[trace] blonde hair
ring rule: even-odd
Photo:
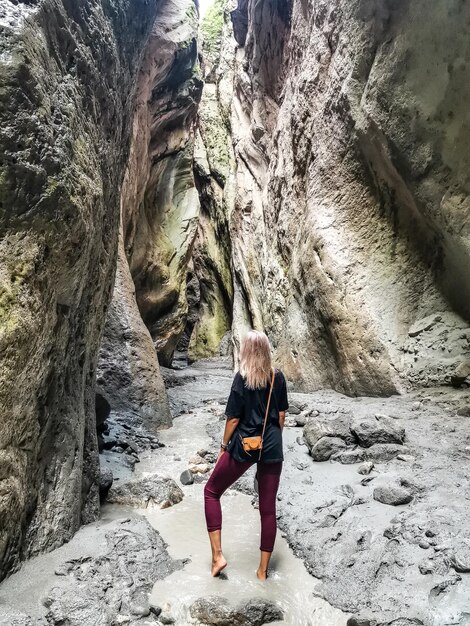
[[[240,373],[244,379],[247,387],[251,389],[260,389],[268,385],[270,381],[272,368],[271,347],[268,338],[264,332],[258,331],[250,330],[242,340],[240,352]]]

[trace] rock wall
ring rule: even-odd
[[[457,0],[401,2],[354,0],[264,0],[240,0],[232,15],[237,43],[232,129],[236,161],[236,201],[231,223],[235,281],[234,336],[237,341],[247,324],[266,330],[274,344],[277,362],[301,389],[329,387],[351,394],[388,394],[408,386],[440,383],[469,350],[469,226],[468,166],[470,151],[466,143],[469,47],[466,26],[470,18],[470,7]]]
[[[129,421],[137,421],[143,425],[147,431],[154,432],[160,427],[171,426],[170,410],[154,344],[149,332],[140,315],[135,298],[135,289],[124,250],[122,231],[120,232],[116,276],[111,306],[108,311],[100,352],[97,371],[97,388],[109,403],[111,410],[125,415]]]
[[[194,0],[165,0],[160,3],[158,14],[139,74],[137,96],[130,156],[122,193],[122,211],[125,252],[136,289],[137,303],[143,319],[155,342],[162,365],[169,365],[179,339],[185,327],[187,312],[186,275],[196,234],[199,211],[198,195],[194,182],[192,164],[195,132],[194,125],[202,88],[201,71],[198,60],[197,41],[198,16]]]
[[[21,558],[56,547],[71,537],[81,523],[91,521],[98,513],[98,462],[94,408],[96,357],[115,270],[118,237],[120,188],[127,159],[136,71],[155,16],[156,1],[138,0],[95,1],[87,0],[44,0],[32,4],[2,0],[0,7],[0,39],[1,43],[0,136],[0,403],[3,411],[0,432],[0,576],[18,565]]]
[[[205,82],[198,112],[198,129],[194,159],[194,174],[200,202],[200,211],[197,234],[192,256],[193,266],[193,281],[198,282],[187,334],[189,338],[188,357],[190,361],[229,352],[231,348],[230,333],[232,323],[233,291],[231,265],[231,248],[229,221],[233,205],[234,182],[233,175],[235,164],[231,140],[230,107],[233,91],[234,60],[230,18],[225,8],[225,1],[217,0],[209,10],[201,23],[203,66]]]

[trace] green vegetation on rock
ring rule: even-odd
[[[203,48],[205,53],[211,57],[217,57],[220,51],[222,30],[224,25],[224,13],[226,0],[214,0],[213,3],[202,20],[201,29],[203,37]]]

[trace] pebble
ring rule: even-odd
[[[430,544],[426,541],[424,539],[420,541],[418,545],[419,545],[420,548],[424,549],[428,549],[430,546]]]
[[[419,568],[420,573],[424,575],[431,574],[433,573],[435,569],[435,565],[431,560],[427,559],[419,564],[418,568]]]
[[[366,462],[360,464],[357,469],[357,472],[362,475],[366,475],[370,473],[374,467],[374,463],[370,461],[366,461]]]
[[[149,605],[150,612],[154,615],[158,617],[161,613],[162,612],[162,608],[159,606],[150,602]]]
[[[180,478],[180,482],[184,485],[190,485],[194,483],[194,479],[193,474],[190,470],[186,470],[181,473]]]
[[[415,459],[412,455],[404,454],[398,454],[396,458],[404,462],[413,462]]]

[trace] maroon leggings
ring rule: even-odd
[[[222,529],[222,516],[220,498],[225,491],[253,465],[253,461],[241,462],[237,461],[226,451],[218,461],[204,489],[205,513],[208,532]],[[257,463],[257,475],[259,491],[259,510],[261,518],[261,537],[260,550],[268,552],[273,551],[276,534],[276,496],[279,484],[282,467],[282,462],[275,463]]]

